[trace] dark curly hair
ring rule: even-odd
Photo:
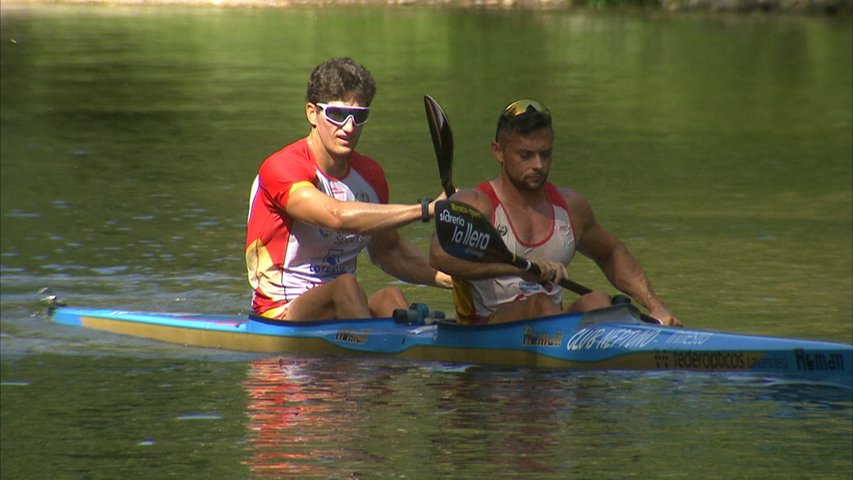
[[[369,71],[349,57],[331,59],[317,66],[312,72],[307,86],[306,101],[312,103],[336,101],[356,101],[363,106],[369,106],[376,92],[376,84]]]

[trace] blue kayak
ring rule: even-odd
[[[60,306],[52,309],[53,320],[58,323],[187,345],[253,352],[389,356],[426,361],[589,370],[679,370],[709,372],[736,372],[830,383],[853,388],[853,345],[820,341],[725,333],[666,327],[642,322],[638,309],[629,304],[584,313],[566,314],[495,325],[466,325],[420,317],[412,321],[390,318],[296,322],[276,321],[252,315],[246,316],[137,312]]]

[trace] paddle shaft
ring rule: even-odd
[[[500,244],[492,247],[499,251],[503,247],[504,252],[495,252],[494,258],[498,259],[503,258],[503,263],[508,263],[521,269],[529,272],[535,275],[540,275],[542,271],[539,266],[527,259],[510,252],[504,243],[500,241]],[[585,295],[592,292],[592,290],[568,278],[560,280],[559,285],[564,288],[581,295]],[[610,303],[616,305],[627,303],[631,303],[631,298],[621,293],[610,298]],[[660,325],[660,321],[653,317],[642,312],[638,312],[642,321],[653,324]],[[492,229],[486,233],[498,235],[491,223],[486,222],[482,224],[477,223],[476,228],[483,228],[492,227]],[[465,257],[464,260],[474,260],[473,258]],[[439,243],[441,243],[442,236],[439,234]],[[436,224],[436,231],[438,228],[438,224]]]

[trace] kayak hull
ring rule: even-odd
[[[461,325],[444,322],[422,325],[402,324],[390,318],[299,322],[283,322],[248,316],[137,312],[63,307],[56,308],[51,315],[57,323],[179,344],[247,352],[389,356],[426,361],[593,370],[681,370],[705,372],[742,372],[777,377],[793,377],[853,387],[853,346],[839,343],[725,333],[665,327],[643,323],[634,307],[624,305],[582,314],[567,314],[495,325]]]

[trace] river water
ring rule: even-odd
[[[254,173],[265,156],[308,132],[302,111],[306,77],[313,66],[332,56],[352,55],[371,69],[380,87],[359,148],[384,163],[395,202],[411,202],[440,190],[422,104],[424,93],[439,99],[451,119],[456,141],[456,185],[469,186],[495,174],[488,148],[498,111],[511,100],[528,96],[545,102],[554,114],[557,136],[553,180],[586,193],[603,224],[627,242],[677,315],[690,327],[853,342],[853,27],[848,19],[776,16],[674,15],[637,11],[501,11],[411,7],[342,7],[275,9],[39,5],[3,2],[0,12],[0,120],[2,279],[2,475],[3,479],[320,478],[849,478],[853,472],[853,402],[851,390],[744,378],[677,374],[574,373],[367,360],[240,354],[169,345],[53,325],[39,313],[37,290],[48,286],[75,306],[244,314],[250,304],[242,257],[247,196]],[[409,297],[452,311],[447,292],[404,285]],[[578,282],[597,288],[607,284],[591,263],[580,258],[571,268]],[[393,282],[364,261],[358,272],[370,290]],[[418,224],[403,228],[403,234],[425,248],[431,226]]]

